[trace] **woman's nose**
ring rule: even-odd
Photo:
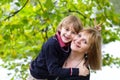
[[[76,41],[79,45],[81,42],[81,38],[77,38]]]

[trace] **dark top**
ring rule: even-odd
[[[90,74],[86,76],[76,76],[66,77],[62,78],[64,77],[58,77],[57,80],[90,80]]]
[[[54,80],[54,79],[56,76],[63,77],[77,76],[79,72],[79,69],[77,68],[72,68],[72,76],[71,73],[71,69],[69,68],[63,69],[62,66],[64,62],[67,58],[69,56],[71,49],[70,51],[70,46],[67,46],[63,48],[61,47],[58,40],[57,41],[57,36],[52,36],[54,37],[49,38],[47,42],[43,44],[41,51],[39,54],[36,59],[31,62],[30,71],[31,75],[34,77],[38,79],[42,79],[47,78],[49,80]]]

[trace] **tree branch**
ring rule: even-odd
[[[40,1],[38,0],[38,1],[43,12],[44,12],[44,10]]]
[[[6,21],[8,19],[9,19],[14,16],[19,12],[25,7],[29,0],[26,0],[25,4],[18,10],[11,14],[3,20]]]
[[[77,13],[81,15],[86,19],[87,17],[79,11],[76,10],[76,11],[69,10],[69,12],[73,12]]]

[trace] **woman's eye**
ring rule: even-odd
[[[87,42],[84,38],[83,40],[83,43],[86,44],[87,44]]]
[[[85,44],[88,44],[86,43],[88,42],[84,41]]]

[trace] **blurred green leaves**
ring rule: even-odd
[[[95,17],[97,22],[98,23],[103,22],[101,34],[102,32],[103,44],[105,44],[111,42],[111,41],[120,40],[120,31],[119,33],[120,27],[120,14],[119,14],[114,11],[114,7],[111,4],[109,0],[23,0],[1,0],[0,3],[1,8],[0,9],[0,58],[5,61],[11,64],[3,65],[1,65],[9,69],[13,69],[15,68],[16,73],[20,72],[16,68],[16,66],[21,66],[22,71],[21,69],[20,71],[22,75],[20,77],[23,79],[25,79],[27,75],[26,70],[27,70],[29,66],[28,66],[30,61],[27,62],[27,64],[22,63],[20,64],[14,63],[10,63],[16,59],[28,59],[28,56],[32,57],[32,59],[36,57],[38,54],[40,50],[43,43],[51,36],[56,33],[56,29],[58,24],[62,18],[68,15],[73,14],[79,17],[85,27],[90,26],[92,27],[95,26],[93,22]],[[108,53],[108,54],[103,55],[103,66],[114,64],[118,66],[120,66],[120,58],[115,58]],[[14,76],[13,78],[10,80],[14,80]],[[18,75],[13,75],[16,76]]]

